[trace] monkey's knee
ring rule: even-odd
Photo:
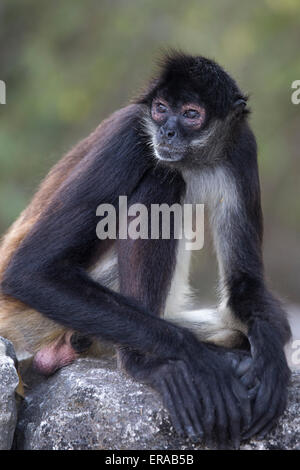
[[[227,312],[206,308],[208,309],[204,309],[185,311],[173,315],[169,315],[164,318],[186,328],[192,331],[199,340],[202,341],[225,347],[232,348],[244,347],[247,341],[244,331],[241,331],[240,325],[237,325],[231,315]]]

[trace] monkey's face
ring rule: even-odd
[[[151,118],[150,133],[155,155],[158,159],[172,163],[180,161],[187,157],[191,150],[193,141],[201,136],[207,118],[205,108],[195,101],[185,101],[171,102],[159,95],[152,100],[150,111]]]
[[[147,112],[145,119],[147,133],[156,158],[174,166],[182,168],[188,165],[199,165],[212,164],[217,159],[222,158],[222,152],[233,118],[240,111],[245,113],[246,99],[233,79],[215,62],[205,58],[191,56],[178,52],[167,54],[160,64],[160,73],[150,81],[148,88],[136,102],[145,105]]]

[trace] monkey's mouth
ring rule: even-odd
[[[158,159],[161,160],[171,162],[176,162],[182,160],[183,156],[184,156],[184,152],[180,149],[179,148],[164,144],[158,144],[156,148],[156,152],[155,152]]]

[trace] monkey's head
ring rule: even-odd
[[[176,52],[164,57],[159,77],[152,81],[146,93],[138,100],[147,106],[147,114],[145,120],[147,133],[150,137],[150,141],[157,159],[173,164],[193,162],[207,163],[209,159],[204,149],[211,148],[211,143],[219,139],[224,140],[228,132],[228,120],[232,124],[233,118],[242,118],[247,112],[245,107],[247,98],[243,95],[234,80],[218,65],[214,61],[201,57],[195,57]]]

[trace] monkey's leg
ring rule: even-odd
[[[244,325],[236,320],[231,314],[229,310],[226,310],[214,308],[205,308],[203,309],[183,311],[166,315],[165,318],[190,330],[202,341],[229,348],[238,348],[243,347],[246,337],[246,330]]]

